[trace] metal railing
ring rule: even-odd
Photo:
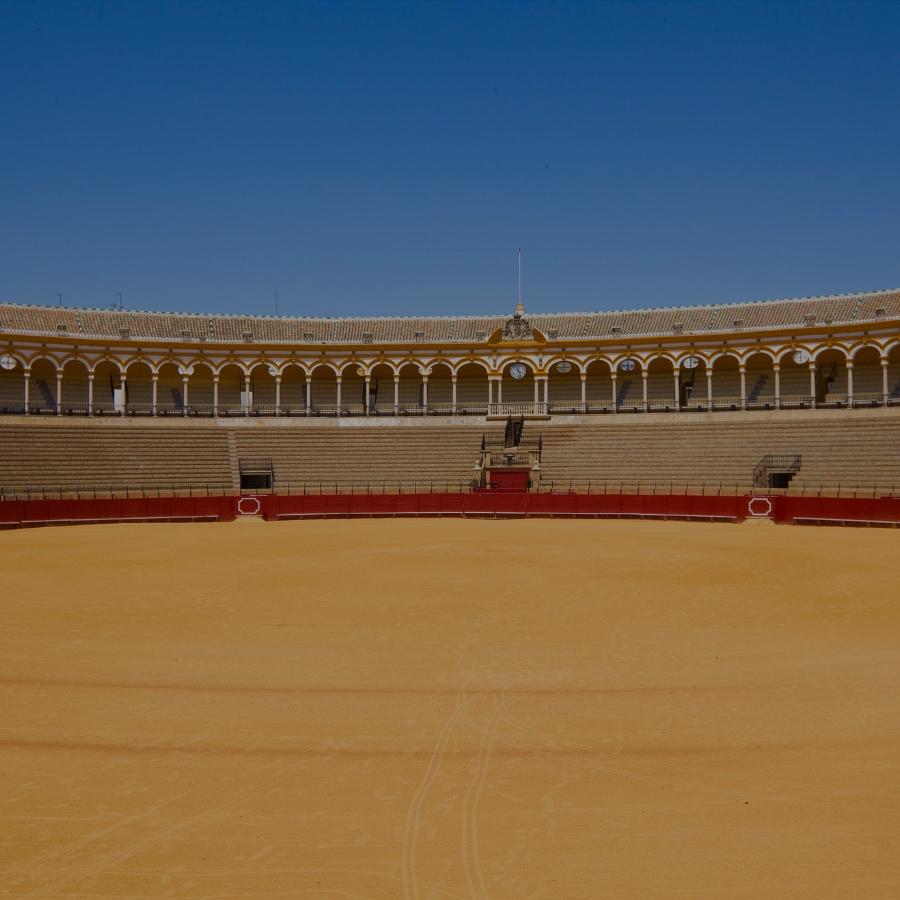
[[[62,401],[58,406],[54,401],[32,400],[27,403],[10,401],[0,402],[0,415],[124,416],[143,417],[244,417],[306,416],[329,417],[391,416],[494,416],[603,415],[612,413],[707,412],[809,409],[816,408],[869,408],[900,405],[900,397],[871,391],[854,394],[852,401],[847,393],[829,394],[818,400],[811,395],[786,394],[777,399],[771,395],[746,400],[743,406],[739,397],[715,397],[711,402],[705,397],[692,398],[681,405],[675,398],[649,398],[645,404],[643,400],[629,399],[613,404],[612,400],[587,402],[554,400],[549,402],[460,403],[436,402],[427,404],[378,402],[369,406],[368,413],[363,403],[315,403],[310,405],[259,403],[246,407],[240,404],[220,403],[216,406],[208,402],[182,404],[169,401],[156,403],[136,402],[117,406],[109,402]]]
[[[0,486],[0,500],[98,499],[121,498],[223,496],[237,493],[232,484],[194,482],[151,485],[113,484],[47,486],[40,487],[16,486]]]
[[[513,417],[522,416],[544,416],[548,415],[548,404],[544,402],[537,402],[526,401],[522,402],[510,402],[488,403],[488,415],[493,416]]]
[[[28,487],[0,486],[0,500],[25,500],[227,496],[267,494],[286,495],[468,493],[479,487],[477,479],[464,480],[442,479],[402,479],[341,480],[324,479],[281,483],[270,489],[246,489],[241,491],[230,484],[212,483],[174,483],[166,485],[67,485],[56,487]],[[558,479],[541,481],[532,488],[532,493],[660,495],[697,495],[701,496],[742,495],[759,491],[768,495],[859,498],[900,497],[900,483],[870,482],[847,480],[804,482],[782,489],[771,488],[755,489],[750,480],[709,480],[647,479],[623,480]]]
[[[802,463],[802,457],[798,454],[766,454],[758,462],[753,471],[752,482],[755,487],[768,487],[768,475],[777,473],[795,474],[800,470]]]

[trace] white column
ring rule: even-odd
[[[64,374],[60,371],[57,371],[56,376],[57,383],[56,392],[56,414],[61,415],[62,380]]]
[[[707,391],[707,411],[711,411],[713,408],[713,374],[711,365],[707,364],[705,368],[706,373]]]
[[[122,392],[122,413],[124,416],[127,412],[127,378],[125,373],[122,373],[120,377],[120,388]]]
[[[852,361],[847,361],[846,365],[847,371],[847,385],[848,407],[853,407],[854,403],[854,394],[853,373],[854,365]]]
[[[275,376],[275,415],[280,416],[281,386],[281,374]]]
[[[427,414],[428,404],[428,375],[422,374],[422,392],[423,414]]]
[[[336,378],[336,394],[337,410],[337,414],[339,417],[341,413],[342,391],[342,376],[338,375]]]
[[[488,399],[489,407],[493,402],[493,386],[494,382],[492,377],[488,376]]]
[[[775,408],[779,410],[781,406],[780,387],[780,364],[776,363],[773,364],[775,392]]]
[[[24,400],[25,414],[30,414],[29,404],[30,406],[30,369],[25,369],[23,373],[24,377]]]
[[[674,379],[674,390],[675,394],[674,396],[676,407],[676,409],[680,409],[680,369],[676,368],[673,369]]]
[[[370,397],[370,374],[365,375],[364,402],[364,413],[367,417],[369,415]]]
[[[497,403],[500,404],[503,402],[502,395],[502,374],[497,380]]]
[[[539,380],[536,375],[533,379],[533,396],[534,394],[533,401],[536,405],[539,401]]]
[[[642,395],[644,411],[649,412],[648,387],[648,373],[646,369],[642,369]]]
[[[746,367],[742,364],[739,368],[740,374],[740,389],[741,409],[745,411],[747,402],[746,391]]]
[[[182,397],[183,407],[182,415],[186,417],[189,403],[189,376],[184,375],[182,379],[183,385],[183,393]]]
[[[881,359],[882,373],[882,383],[883,405],[887,407],[889,396],[889,374],[888,370],[889,366],[889,359],[886,358]]]
[[[451,414],[456,415],[457,397],[457,375],[451,375]]]
[[[158,396],[158,373],[152,373],[152,391],[151,414],[153,417],[157,416]]]
[[[812,399],[812,405],[815,409],[816,403],[816,365],[812,358],[809,362],[809,370],[810,392]]]
[[[251,413],[252,401],[250,392],[251,390],[251,380],[249,374],[245,373],[244,378],[244,389],[247,399],[247,404],[244,411],[245,415],[249,415]]]
[[[617,392],[617,372],[613,371],[611,374],[611,386],[612,396],[613,412],[618,413]]]
[[[218,401],[219,381],[219,377],[217,374],[213,376],[213,416],[218,417]]]
[[[580,375],[581,403],[581,409],[582,413],[586,413],[586,386],[587,374],[583,372]]]
[[[395,374],[393,378],[394,386],[394,414],[399,416],[399,390],[400,376]]]
[[[89,371],[88,378],[88,416],[93,416],[93,403],[94,381],[94,373]]]
[[[304,387],[305,409],[305,413],[308,417],[311,413],[311,380],[310,376],[305,374],[304,377]]]

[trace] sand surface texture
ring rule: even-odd
[[[0,896],[58,898],[402,898],[406,900],[674,897],[872,898],[898,896],[900,877],[900,533],[894,531],[636,522],[371,520],[271,524],[102,526],[0,533]]]

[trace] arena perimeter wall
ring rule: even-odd
[[[757,495],[733,496],[593,494],[537,494],[495,491],[468,493],[438,493],[366,495],[283,495],[153,498],[25,500],[0,502],[0,529],[54,525],[163,521],[233,521],[236,517],[255,516],[268,520],[318,518],[382,517],[567,517],[650,518],[740,522],[748,518],[767,519],[786,524],[900,525],[900,497],[863,498],[825,498]]]

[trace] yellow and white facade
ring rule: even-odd
[[[0,303],[0,413],[48,415],[217,416],[544,416],[603,413],[808,408],[900,405],[900,290],[872,293],[737,304],[594,313],[528,315],[520,306],[513,316],[334,319],[223,316],[61,308]]]

